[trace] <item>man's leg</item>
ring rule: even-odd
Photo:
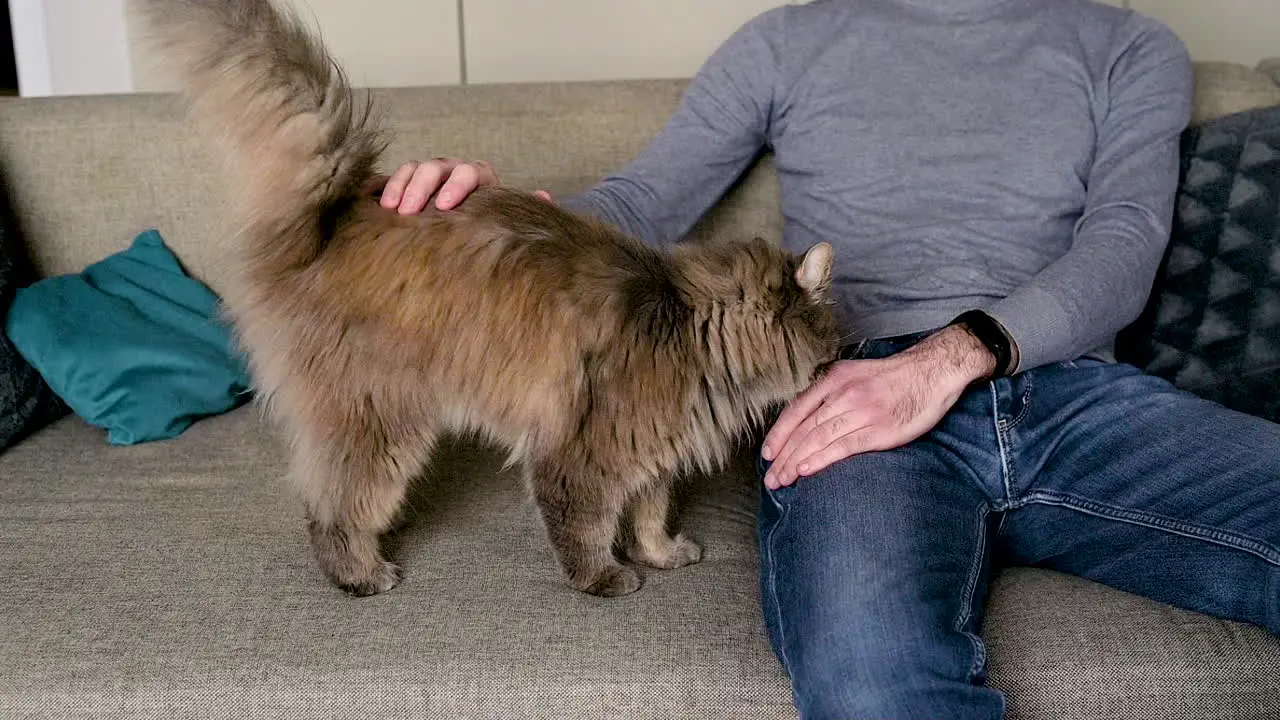
[[[1013,562],[1057,569],[1173,605],[1224,618],[1254,623],[1280,634],[1280,426],[1206,402],[1131,367],[1084,361],[1076,368],[1061,365],[1030,372],[1005,390],[1027,401],[1001,435],[1009,463],[1010,507],[999,539]]]
[[[992,477],[999,470],[989,396],[977,391],[934,433],[906,449],[856,456],[780,491],[764,491],[759,529],[762,607],[773,648],[791,679],[801,718],[906,718],[993,719],[1001,717],[1005,706],[1001,694],[983,686],[986,650],[976,634],[987,589],[989,536],[994,524],[979,476]],[[966,457],[965,449],[984,448]]]

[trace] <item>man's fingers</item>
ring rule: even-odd
[[[824,403],[830,398],[821,392],[815,392],[816,403],[800,403],[800,396],[780,415],[778,420],[771,429],[762,452],[763,457],[771,463],[771,469],[766,475],[766,485],[772,488],[777,486],[777,478],[785,476],[790,462],[795,457],[795,452],[807,442],[810,434],[815,431],[818,424],[818,416],[825,409]],[[800,410],[809,409],[808,413],[791,422],[786,426],[781,424],[788,421],[784,416],[793,408]]]
[[[465,163],[458,159],[449,157],[440,157],[423,163],[405,163],[383,183],[380,201],[381,206],[388,209],[396,209],[403,215],[419,214],[426,206],[431,197],[436,196],[436,206],[442,210],[449,210],[461,203],[468,195],[482,185],[498,184],[498,178],[489,163],[482,161]],[[546,201],[552,200],[550,194],[545,191],[536,191],[536,195]]]
[[[456,161],[447,160],[424,163],[417,167],[406,189],[399,207],[401,214],[416,214],[422,211],[425,207],[429,198],[436,193],[445,177],[456,171],[457,165]]]
[[[436,206],[442,210],[449,210],[479,186],[481,178],[480,170],[475,165],[463,164],[455,168],[441,188],[436,200]]]
[[[783,437],[778,440],[779,445],[774,453],[775,457],[771,459],[772,466],[781,470],[787,468],[792,460],[796,458],[796,451],[807,442],[810,434],[816,431],[823,417],[829,417],[832,413],[829,403],[833,398],[827,395],[816,408],[805,417]]]
[[[788,442],[790,437],[809,416],[821,405],[828,395],[828,382],[825,378],[794,398],[782,411],[765,437],[762,449],[762,455],[765,460],[776,462],[779,458],[779,453]]]
[[[796,467],[795,472],[796,478],[810,476],[820,472],[835,463],[873,449],[872,441],[874,437],[873,428],[865,427],[838,437],[826,446],[802,457]]]
[[[795,466],[801,459],[830,442],[829,434],[833,426],[838,429],[846,422],[842,413],[837,412],[835,416],[824,422],[819,418],[830,405],[823,404],[807,417],[793,430],[778,453],[778,457],[772,464],[770,472],[766,474],[766,485],[771,480],[776,484],[789,486],[796,476]]]
[[[472,192],[482,185],[498,184],[497,176],[487,162],[476,162],[458,165],[440,190],[436,203],[438,209],[447,210],[456,206]]]
[[[855,411],[849,411],[834,416],[824,422],[816,423],[802,435],[793,436],[794,440],[785,451],[786,457],[772,466],[766,476],[767,481],[771,479],[776,485],[785,486],[794,483],[800,476],[810,474],[820,468],[810,468],[814,456],[833,446],[839,447],[841,442],[846,438],[864,433],[871,426],[868,418],[862,413]],[[768,474],[773,474],[773,478],[768,478]]]
[[[822,377],[792,400],[782,411],[765,438],[762,449],[764,459],[776,462],[779,451],[788,441],[789,436],[795,432],[800,424],[812,414],[821,409],[824,403],[840,394],[842,385],[848,383],[851,376],[848,367],[841,368],[839,362],[836,368]],[[829,415],[842,413],[843,409],[827,408],[825,414],[818,420],[825,420]]]
[[[796,449],[805,444],[815,425],[811,415],[791,432],[778,452],[764,478],[765,485],[771,489],[775,489],[781,485],[780,479],[786,477],[789,473],[789,462],[796,457]]]
[[[380,203],[383,208],[390,209],[398,207],[410,180],[419,166],[411,163],[400,166],[389,178],[383,188]]]

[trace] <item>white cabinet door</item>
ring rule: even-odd
[[[1280,56],[1280,0],[1131,0],[1131,8],[1162,20],[1183,39],[1194,59],[1205,61],[1226,61],[1253,64],[1266,57]]]
[[[750,18],[763,11],[787,2],[780,0],[462,0],[467,82],[473,83],[686,77],[692,75],[718,45]]]
[[[312,27],[318,29],[330,50],[344,68],[354,85],[381,87],[456,84],[461,80],[461,59],[457,0],[359,0],[289,0]],[[133,43],[135,88],[145,91],[173,89],[173,81],[162,65],[157,68],[138,43]],[[131,13],[131,28],[140,29]]]

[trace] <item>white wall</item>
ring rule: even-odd
[[[322,36],[355,84],[385,86],[455,84],[461,81],[460,31],[457,0],[289,0]],[[169,90],[175,87],[174,79],[165,72],[165,68],[152,62],[139,42],[133,42],[131,50],[137,91]],[[131,2],[125,0],[130,37],[139,38],[142,28]]]
[[[776,5],[804,0],[361,0],[291,0],[311,10],[338,57],[356,77],[377,85],[613,79],[640,77],[681,77],[691,75],[715,46],[749,17]],[[1167,22],[1184,38],[1196,60],[1231,60],[1252,65],[1264,57],[1280,56],[1280,0],[1102,0],[1115,5],[1127,5]],[[145,73],[134,64],[142,88],[147,88]]]
[[[48,45],[44,7],[41,0],[10,0],[9,9],[19,87],[21,94],[34,96],[51,94],[53,87],[52,71]]]
[[[718,43],[754,14],[789,0],[359,0],[288,0],[316,21],[332,51],[358,84],[385,86],[543,80],[575,80],[686,76],[692,73]],[[159,90],[174,87],[171,79],[135,46],[132,60],[139,90]],[[134,13],[130,12],[130,26],[138,30]]]
[[[695,72],[710,52],[749,18],[787,0],[560,0],[550,1],[464,0],[467,79],[475,83],[673,77],[687,77]]]
[[[133,89],[132,64],[125,18],[124,0],[10,0],[10,14],[14,30],[20,89],[23,95],[79,94],[127,92]]]
[[[314,20],[334,52],[358,84],[380,86],[689,76],[724,38],[749,17],[778,4],[803,0],[290,0]],[[24,95],[165,90],[174,87],[162,68],[154,66],[135,40],[138,29],[127,0],[11,0]],[[1252,64],[1265,57],[1280,56],[1280,0],[1104,0],[1136,9],[1165,21],[1182,36],[1196,59],[1233,61]]]

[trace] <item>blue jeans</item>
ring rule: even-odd
[[[985,646],[978,636],[991,562],[1051,568],[1180,607],[1280,630],[1280,426],[1196,398],[1131,366],[1080,359],[1046,366],[970,389],[936,429],[904,448],[852,457],[788,488],[763,492],[759,529],[762,608],[773,649],[790,678],[801,718],[1001,718],[1004,696],[984,684]],[[910,338],[866,343],[859,357],[884,357],[913,342]]]

